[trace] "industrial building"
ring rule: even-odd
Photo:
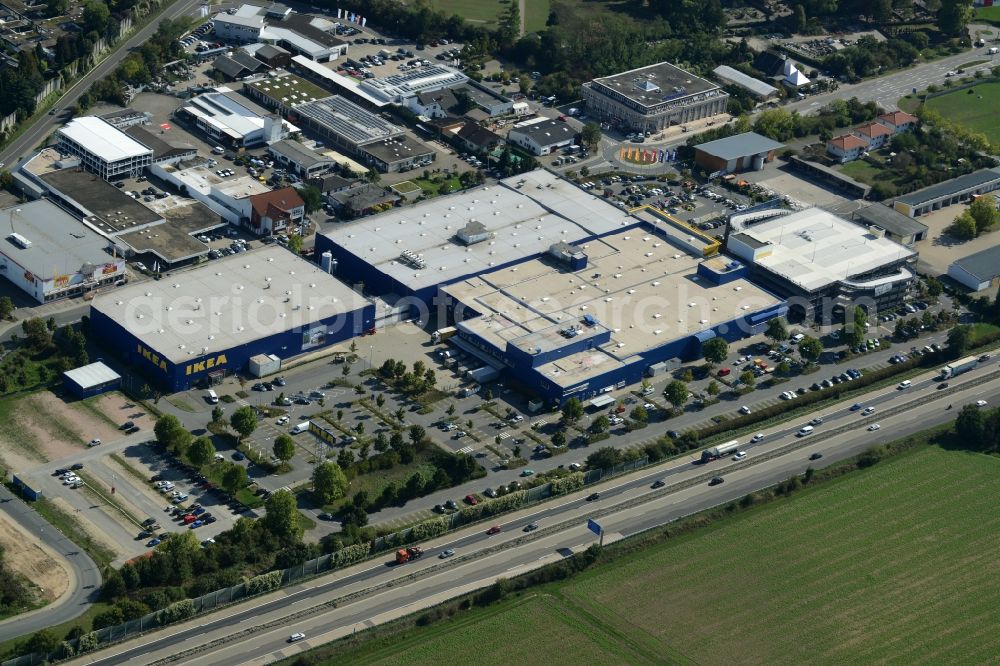
[[[367,291],[383,296],[408,297],[425,306],[431,306],[440,286],[544,255],[554,243],[572,243],[613,232],[638,222],[624,211],[543,169],[502,180],[498,185],[479,187],[385,212],[316,235],[316,254],[329,251],[337,262],[337,274],[365,284]]]
[[[295,13],[286,6],[275,3],[264,7],[246,4],[235,9],[234,13],[219,13],[212,18],[215,35],[227,41],[241,43],[264,42],[276,45],[290,52],[301,55],[317,62],[328,62],[347,54],[348,44],[333,34],[336,24],[322,17]]]
[[[298,128],[278,116],[258,107],[244,98],[238,97],[232,89],[222,86],[191,99],[174,112],[176,117],[193,125],[223,147],[238,149],[273,143],[298,132]]]
[[[112,255],[108,241],[49,200],[42,199],[0,210],[0,226],[4,231],[5,238],[0,243],[0,274],[40,304],[68,297],[77,296],[111,285],[122,279],[125,274],[125,257]]]
[[[82,116],[73,119],[56,131],[57,146],[60,151],[80,158],[82,166],[106,179],[139,175],[143,169],[152,163],[153,150],[137,141],[119,129],[100,118],[93,116]]]
[[[448,341],[480,359],[508,382],[548,405],[558,405],[573,397],[585,400],[629,385],[702,355],[702,344],[715,336],[734,341],[763,331],[768,319],[786,314],[784,301],[745,280],[746,265],[719,257],[706,262],[675,247],[654,227],[638,224],[607,235],[552,246],[545,257],[530,259],[442,287],[459,333]]]
[[[809,321],[816,320],[826,323],[842,321],[844,313],[852,310],[854,305],[861,305],[870,311],[887,309],[900,304],[916,277],[908,265],[917,256],[914,251],[888,239],[875,227],[867,229],[817,207],[788,214],[779,210],[772,218],[757,222],[748,227],[736,220],[732,222],[726,248],[728,253],[749,264],[752,281],[788,300],[790,315],[797,320]]]
[[[99,361],[70,370],[63,373],[63,383],[68,392],[78,398],[83,399],[118,389],[121,383],[121,376],[101,361]]]
[[[727,85],[735,86],[748,92],[759,100],[765,100],[778,95],[779,93],[778,89],[766,83],[741,72],[727,65],[720,65],[713,70],[713,73],[717,79]]]
[[[247,370],[251,358],[260,355],[273,355],[284,360],[340,342],[374,328],[375,306],[326,272],[281,247],[267,246],[157,280],[131,285],[92,300],[91,323],[93,335],[112,349],[121,350],[121,355],[133,367],[170,392],[219,382],[227,375]]]
[[[291,173],[295,173],[306,179],[316,177],[334,169],[337,165],[335,161],[314,151],[298,141],[282,140],[269,145],[268,151],[276,163]]]
[[[724,174],[763,169],[765,163],[773,161],[776,151],[784,147],[781,143],[753,132],[746,132],[740,134],[708,142],[695,146],[695,163],[710,174]]]
[[[385,77],[366,79],[358,84],[358,88],[384,104],[406,104],[408,100],[423,92],[431,92],[453,87],[465,83],[469,80],[467,76],[458,70],[443,65],[433,64],[432,65],[390,75]]]
[[[948,276],[972,291],[981,291],[994,285],[1000,276],[1000,246],[995,246],[955,261],[948,267]]]
[[[908,217],[914,217],[955,204],[965,201],[976,195],[986,194],[1000,189],[1000,166],[989,169],[984,169],[960,176],[951,180],[936,184],[897,198],[893,204],[894,209]]]
[[[852,219],[864,225],[877,227],[885,232],[885,237],[907,247],[911,247],[917,242],[928,238],[929,227],[921,222],[900,213],[894,209],[882,203],[876,203],[859,209],[852,214]]]
[[[310,82],[290,73],[282,73],[259,80],[246,83],[243,88],[243,94],[266,108],[286,115],[291,109],[299,104],[310,102],[328,97],[329,93]]]
[[[542,117],[512,126],[506,142],[520,147],[533,155],[540,156],[550,154],[562,147],[573,145],[576,140],[577,134],[567,123]]]
[[[435,159],[436,153],[432,148],[406,135],[404,129],[363,108],[341,96],[335,95],[320,100],[297,105],[292,113],[306,126],[330,141],[337,149],[342,149],[371,167],[384,172],[404,171],[419,166],[427,166]]]
[[[588,114],[599,117],[619,127],[634,130],[655,132],[671,126],[710,117],[725,112],[729,95],[717,85],[667,62],[662,62],[610,76],[595,79],[583,84],[582,91]]]
[[[269,193],[272,189],[255,178],[248,175],[239,175],[229,176],[220,174],[220,170],[214,167],[210,161],[203,158],[198,158],[168,165],[155,165],[150,169],[151,173],[205,205],[222,219],[234,225],[247,225],[251,217],[251,197]]]

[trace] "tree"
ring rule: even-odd
[[[610,421],[607,415],[601,414],[592,423],[590,428],[591,432],[597,434],[606,432],[610,426]]]
[[[793,137],[797,119],[791,113],[784,109],[779,108],[766,110],[758,114],[753,127],[754,131],[777,141],[786,141]]]
[[[223,473],[221,480],[223,488],[231,494],[246,486],[248,482],[248,476],[246,468],[240,465],[230,463]]]
[[[765,332],[765,336],[775,342],[781,342],[787,340],[789,336],[786,321],[780,317],[769,319]]]
[[[383,394],[379,393],[376,397],[376,405],[381,409],[384,405],[386,400]]]
[[[962,240],[970,240],[976,237],[978,231],[976,221],[972,216],[968,210],[966,210],[956,217],[954,221],[947,230],[954,236]]]
[[[581,133],[581,141],[584,146],[591,148],[599,144],[602,135],[600,125],[594,122],[588,122],[583,127]]]
[[[719,384],[713,379],[708,385],[706,389],[707,393],[712,396],[717,396],[720,392]]]
[[[623,455],[621,451],[615,448],[609,447],[602,447],[588,456],[586,460],[586,464],[589,469],[605,469],[614,467],[622,462]]]
[[[47,654],[56,650],[62,642],[55,633],[48,629],[42,629],[31,636],[24,645],[24,650],[25,654],[37,653],[42,654]]]
[[[275,456],[281,461],[286,462],[291,459],[294,455],[295,450],[294,441],[288,434],[282,434],[275,439],[273,445],[273,451]]]
[[[266,529],[272,534],[287,543],[299,541],[303,530],[299,517],[295,496],[287,490],[278,490],[269,497],[265,503],[266,514],[262,521]]]
[[[966,325],[959,325],[952,328],[949,332],[947,338],[947,344],[949,352],[956,358],[964,354],[970,346],[971,338],[971,328]]]
[[[253,408],[247,405],[241,407],[234,411],[230,418],[231,427],[240,435],[240,440],[251,435],[255,430],[257,426],[257,415]]]
[[[426,431],[422,426],[414,424],[410,426],[408,431],[409,437],[413,445],[416,447],[420,445],[426,437]]]
[[[22,321],[22,330],[25,335],[27,343],[33,350],[40,351],[47,348],[52,343],[52,335],[46,324],[42,319],[36,317]]]
[[[194,466],[199,468],[211,462],[216,452],[215,446],[208,437],[199,437],[186,449],[186,455],[188,459]]]
[[[874,0],[868,11],[870,11],[873,21],[879,24],[886,24],[892,17],[892,0]]]
[[[211,414],[211,421],[214,423],[222,423],[224,416],[224,411],[221,406],[217,406],[213,407]]]
[[[157,442],[169,450],[178,451],[186,447],[191,440],[191,435],[182,425],[176,416],[168,414],[160,417],[156,422],[154,426],[154,432]]]
[[[649,416],[648,412],[643,405],[638,405],[630,411],[630,418],[634,421],[641,423],[647,423]]]
[[[290,251],[295,254],[301,254],[303,250],[303,239],[300,234],[294,233],[289,234],[287,246]]]
[[[86,32],[95,32],[103,36],[108,26],[110,15],[110,10],[106,4],[97,0],[93,0],[85,5],[83,13],[83,26]]]
[[[1000,211],[997,210],[997,202],[995,197],[991,195],[983,195],[976,198],[969,207],[967,213],[974,219],[977,236],[993,228],[1000,220]]]
[[[755,385],[755,374],[751,371],[747,370],[742,373],[739,378],[741,383],[751,387]]]
[[[980,444],[985,443],[987,435],[988,421],[986,411],[974,405],[969,404],[964,406],[959,413],[955,423],[955,431],[959,439],[971,448],[981,448]]]
[[[663,393],[666,400],[672,404],[675,408],[679,408],[685,404],[689,396],[689,390],[685,383],[678,380],[673,380],[665,388]]]
[[[315,467],[312,478],[314,490],[319,502],[324,505],[329,504],[345,495],[348,488],[348,481],[340,466],[328,460]]]
[[[795,32],[802,34],[806,30],[807,24],[807,19],[805,9],[800,3],[794,6],[794,18]]]
[[[582,403],[578,398],[571,398],[562,406],[562,420],[568,423],[575,423],[584,415],[584,409]]]
[[[551,437],[551,442],[554,447],[559,448],[565,445],[566,441],[566,435],[564,429],[557,429]]]
[[[802,358],[809,362],[814,362],[818,360],[823,351],[823,345],[817,338],[810,336],[805,336],[799,343],[799,353]]]
[[[941,6],[937,13],[937,23],[941,32],[947,35],[958,37],[965,34],[966,27],[972,17],[972,8],[971,4],[965,0],[941,0]]]
[[[702,353],[706,361],[712,364],[718,364],[723,362],[728,354],[728,344],[723,338],[717,337],[713,337],[702,344]]]
[[[453,403],[451,404],[450,404],[446,411],[446,412],[449,417],[453,417],[456,412],[456,407],[454,403]]]
[[[355,457],[353,451],[347,448],[345,448],[340,450],[337,457],[337,465],[342,469],[348,469],[354,462]]]
[[[9,319],[12,315],[15,309],[12,299],[8,296],[2,296],[0,299],[0,319]]]
[[[323,204],[323,195],[319,188],[311,185],[307,185],[295,188],[301,197],[305,205],[306,212],[311,213],[321,208]]]

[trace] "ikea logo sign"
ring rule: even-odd
[[[224,366],[227,362],[227,358],[225,354],[219,354],[218,356],[206,359],[187,365],[185,369],[185,375],[190,375],[195,374],[218,367]]]
[[[167,361],[151,350],[144,347],[141,344],[137,346],[137,353],[157,367],[163,372],[167,372]]]

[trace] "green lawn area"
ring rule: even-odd
[[[1000,26],[1000,5],[989,7],[984,7],[976,8],[974,11],[973,23],[986,23]]]
[[[456,14],[473,23],[495,25],[499,16],[507,9],[507,0],[430,0],[431,6],[445,12],[450,15]],[[549,0],[525,0],[525,27],[527,32],[534,32],[544,28],[549,14]]]
[[[407,180],[396,184],[390,187],[401,194],[406,194],[420,190],[420,186],[416,184],[411,181]]]
[[[840,172],[858,181],[872,185],[882,176],[883,170],[859,159],[845,164],[840,167]]]
[[[1000,107],[1000,83],[993,82],[981,84],[967,90],[957,91],[930,99],[925,104],[931,109],[941,114],[945,119],[962,125],[973,131],[984,133],[991,143],[1000,143],[1000,123],[997,122],[996,109]],[[991,8],[1000,10],[999,6]]]
[[[462,189],[461,183],[457,176],[441,182],[435,182],[431,179],[417,178],[411,181],[421,188],[428,197],[435,196],[441,193],[442,187],[446,185],[449,187],[445,193],[451,193]]]
[[[1000,516],[995,505],[1000,492],[1000,458],[928,446],[798,493],[793,499],[763,505],[680,537],[593,568],[564,583],[549,585],[483,610],[468,611],[405,635],[390,634],[342,651],[326,663],[406,664],[473,663],[483,654],[532,654],[527,663],[750,663],[754,664],[989,663],[1000,653],[1000,634],[994,629],[1000,603],[995,554],[1000,546]]]

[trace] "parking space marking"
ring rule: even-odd
[[[469,445],[464,447],[463,447],[456,452],[458,453],[470,454],[474,451],[473,446]]]

